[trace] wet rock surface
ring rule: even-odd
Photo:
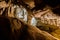
[[[16,40],[18,39],[17,36],[19,37],[20,33],[19,31],[20,31],[20,27],[22,30],[21,30],[22,33],[21,33],[22,35],[20,36],[20,40],[60,40],[60,16],[56,14],[55,14],[57,12],[53,13],[53,11],[49,7],[46,10],[44,9],[42,11],[41,10],[37,10],[37,12],[36,11],[34,12],[35,14],[34,14],[34,17],[37,19],[38,22],[37,22],[37,27],[34,27],[34,26],[30,25],[31,19],[32,19],[31,13],[33,15],[32,13],[33,13],[30,9],[29,10],[26,10],[28,12],[28,19],[30,19],[28,20],[28,23],[25,24],[23,20],[20,20],[19,18],[16,18],[15,11],[17,10],[14,8],[14,5],[17,6],[17,5],[14,4],[14,5],[11,4],[10,6],[10,3],[7,4],[5,1],[0,2],[0,15],[4,16],[4,17],[8,17],[9,20],[11,24],[12,28],[11,30],[12,30],[12,32],[15,32],[13,33],[13,37],[12,38],[14,37],[14,34],[16,39]],[[32,5],[35,4],[32,2],[33,4],[31,4],[29,3],[29,5],[32,7]],[[25,27],[27,27],[27,30],[24,29]],[[21,23],[21,21],[23,22]],[[26,35],[24,33],[26,33]],[[25,38],[23,39],[23,38]],[[30,10],[30,11],[29,10]],[[2,18],[3,18],[3,17]],[[11,17],[11,18],[10,17]],[[22,27],[22,28],[21,27]],[[16,34],[15,34],[16,33]],[[14,40],[14,39],[13,40]]]

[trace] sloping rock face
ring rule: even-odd
[[[30,25],[25,23],[22,20],[19,20],[15,18],[8,18],[8,17],[3,17],[3,16],[0,16],[0,21],[1,21],[0,23],[0,28],[2,28],[2,30],[0,30],[0,32],[2,32],[2,34],[0,34],[2,36],[4,34],[4,37],[2,37],[3,39],[5,40],[5,39],[9,39],[9,40],[59,40],[48,33],[44,31],[40,30],[37,27],[34,27]],[[5,24],[2,25],[1,22]],[[6,32],[4,32],[6,28]],[[9,24],[7,24],[9,22]],[[4,27],[3,25],[5,25]],[[5,38],[5,37],[7,37],[7,38]],[[8,36],[5,36],[8,35]],[[46,35],[48,35],[46,36]],[[4,20],[3,20],[4,19]],[[7,20],[8,20],[8,21]],[[2,21],[3,21],[3,22]],[[6,22],[5,21],[6,21]],[[6,24],[7,24],[7,25]],[[8,26],[7,26],[8,25]],[[18,26],[17,25],[18,25]],[[2,27],[3,27],[3,28]],[[9,31],[9,32],[8,31]],[[5,39],[4,39],[5,38]]]

